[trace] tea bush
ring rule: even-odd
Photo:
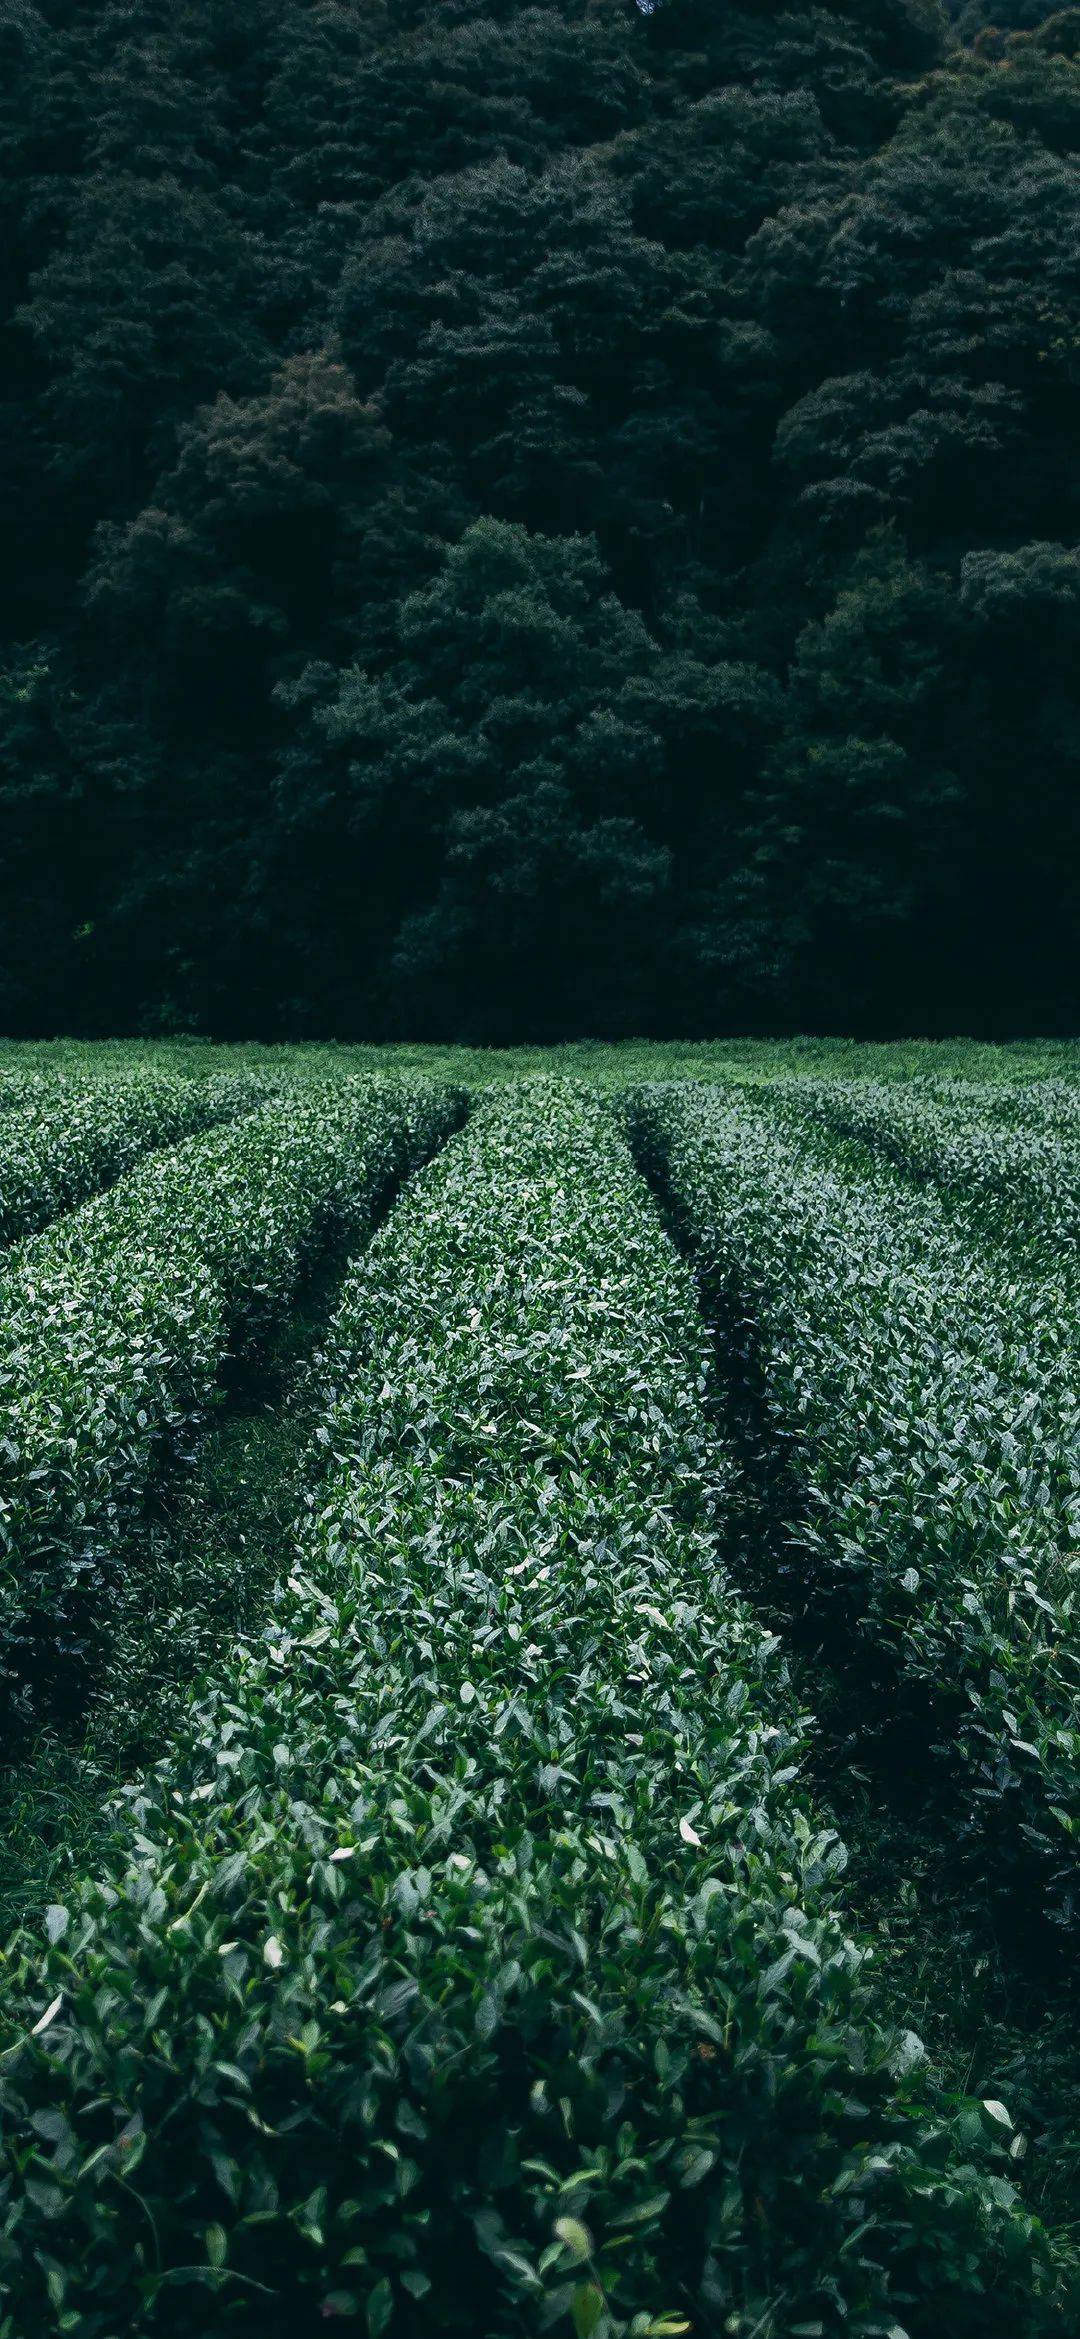
[[[819,1127],[799,1128],[800,1100],[720,1096],[682,1085],[643,1092],[632,1110],[640,1144],[664,1183],[708,1300],[743,1371],[761,1384],[761,1437],[783,1461],[784,1514],[777,1524],[787,1564],[839,1586],[868,1648],[885,1652],[895,1678],[918,1692],[912,1717],[967,1767],[971,1813],[995,1863],[1036,1859],[1047,1901],[1060,1916],[1074,1907],[1080,1807],[1080,1651],[1075,1630],[1080,1573],[1080,1405],[1074,1315],[1066,1286],[1031,1273],[1005,1249],[979,1247],[932,1191],[916,1192],[865,1156],[831,1150]],[[998,1141],[975,1137],[972,1153]]]
[[[0,1642],[10,1698],[40,1703],[56,1660],[82,1657],[98,1628],[110,1578],[123,1556],[124,1537],[167,1446],[190,1439],[211,1402],[223,1360],[293,1293],[309,1256],[338,1227],[360,1241],[394,1179],[418,1163],[453,1124],[460,1108],[455,1093],[434,1086],[350,1080],[268,1104],[232,1128],[201,1135],[148,1159],[111,1191],[13,1253],[0,1277]]]
[[[31,1235],[117,1179],[144,1155],[252,1108],[265,1091],[257,1076],[226,1074],[200,1081],[157,1070],[147,1075],[115,1078],[107,1082],[77,1081],[31,1083],[25,1102],[19,1101],[17,1085],[0,1120],[0,1245],[7,1245]]]
[[[866,1963],[835,1900],[844,1853],[800,1783],[805,1739],[776,1646],[734,1594],[718,1555],[733,1467],[702,1405],[708,1358],[693,1291],[611,1116],[585,1095],[543,1088],[492,1098],[406,1194],[351,1276],[324,1355],[325,1415],[297,1557],[268,1623],[192,1701],[161,1762],[117,1801],[101,1871],[8,1948],[3,1995],[14,2041],[0,2064],[3,2178],[0,2262],[10,2330],[285,2335],[340,2321],[373,2335],[575,2333],[578,2339],[721,2332],[747,2339],[1005,2339],[1055,2328],[1048,2254],[1008,2184],[1004,2109],[936,2102],[915,2040],[878,2027]]]
[[[873,1083],[809,1083],[784,1105],[822,1127],[859,1142],[913,1178],[937,1189],[951,1212],[975,1231],[1021,1246],[1026,1262],[1047,1271],[1080,1271],[1080,1124],[1075,1099],[1045,1099],[1029,1090],[1013,1092],[1006,1113],[982,1110],[978,1105]]]

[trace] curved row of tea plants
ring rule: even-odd
[[[265,1093],[264,1084],[249,1075],[221,1075],[198,1081],[157,1069],[151,1073],[101,1081],[50,1082],[32,1090],[26,1102],[14,1101],[0,1119],[0,1247],[25,1239],[114,1182],[146,1154],[253,1108]]]
[[[818,1131],[802,1142],[787,1104],[707,1095],[686,1085],[643,1093],[636,1105],[638,1137],[662,1180],[740,1375],[758,1388],[762,1438],[784,1462],[778,1541],[786,1563],[840,1590],[868,1645],[887,1656],[886,1681],[912,1685],[914,1721],[967,1764],[972,1815],[989,1836],[996,1868],[1008,1854],[1037,1855],[1050,1903],[1067,1911],[1074,1903],[1080,1814],[1080,1396],[1072,1315],[1063,1288],[1013,1268],[1008,1250],[980,1250],[951,1221],[940,1200],[840,1151],[833,1162]]]
[[[943,2118],[909,2035],[899,2049],[875,2027],[864,1962],[834,1906],[842,1851],[799,1785],[802,1739],[776,1649],[732,1593],[716,1551],[729,1467],[702,1412],[706,1339],[691,1287],[613,1122],[594,1101],[549,1090],[492,1099],[406,1194],[351,1277],[326,1356],[325,1470],[268,1630],[237,1648],[226,1679],[194,1695],[183,1731],[154,1771],[119,1800],[104,1872],[8,1952],[5,2012],[24,2034],[0,2064],[4,2162],[0,2267],[12,2329],[283,2335],[338,2321],[371,2334],[496,2339],[552,2329],[595,2339],[688,2332],[833,2339],[1000,2339],[1056,2329],[1046,2246],[985,2152],[1007,2167],[1008,2117],[998,2104]]]
[[[1044,1268],[1080,1268],[1080,1119],[1071,1128],[1057,1114],[1049,1123],[1014,1100],[1015,1110],[1006,1122],[978,1110],[958,1111],[953,1102],[884,1084],[841,1081],[810,1085],[783,1103],[819,1126],[868,1147],[907,1175],[940,1189],[951,1209],[980,1230],[1022,1246],[1028,1262]]]
[[[168,1444],[191,1436],[210,1403],[225,1354],[255,1337],[260,1323],[289,1299],[312,1252],[338,1227],[360,1240],[393,1179],[425,1157],[458,1117],[457,1099],[434,1086],[350,1080],[264,1106],[232,1129],[205,1134],[149,1158],[117,1186],[12,1254],[0,1276],[0,1650],[8,1683],[24,1700],[51,1680],[57,1658],[76,1659],[93,1639],[129,1525]]]

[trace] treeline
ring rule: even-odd
[[[1080,769],[1080,173],[1080,13],[1021,0],[742,0],[532,0],[5,0],[0,9],[1,401],[0,1028],[512,1037],[801,1027],[992,1032],[1075,1028]]]

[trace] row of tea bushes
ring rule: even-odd
[[[60,1083],[58,1075],[9,1061],[0,1066],[0,1115],[19,1106],[31,1104],[42,1095],[55,1094]]]
[[[245,1075],[223,1075],[197,1081],[162,1070],[103,1081],[36,1081],[24,1102],[11,1090],[0,1123],[0,1247],[25,1239],[118,1179],[146,1154],[253,1108],[265,1093],[262,1082]]]
[[[1012,1083],[990,1083],[954,1080],[947,1083],[917,1080],[909,1084],[912,1095],[930,1095],[938,1102],[950,1104],[959,1115],[977,1117],[994,1125],[1036,1129],[1055,1129],[1063,1134],[1080,1134],[1080,1085],[1058,1077]]]
[[[777,1650],[733,1594],[716,1552],[730,1468],[702,1412],[707,1348],[690,1276],[671,1248],[615,1124],[592,1099],[547,1087],[493,1097],[404,1196],[351,1277],[326,1356],[325,1467],[270,1626],[197,1693],[160,1765],[119,1799],[103,1871],[8,1950],[3,2006],[17,2040],[0,2065],[3,2178],[0,2268],[12,2330],[286,2335],[338,2323],[365,2333],[486,2339],[551,2330],[589,2339],[718,2333],[774,2339],[1015,2339],[1056,2329],[1048,2252],[1007,2183],[1008,2117],[1000,2104],[941,2113],[910,2032],[898,2044],[875,2026],[866,1968],[834,1902],[843,1853],[799,1783],[803,1743]]]
[[[783,1100],[787,1109],[832,1132],[867,1146],[906,1175],[939,1189],[950,1209],[974,1229],[1021,1246],[1028,1262],[1043,1271],[1080,1268],[1080,1119],[1071,1124],[1057,1112],[1050,1121],[1015,1097],[1008,1118],[976,1108],[959,1112],[955,1104],[886,1084],[845,1081],[809,1084]]]
[[[126,1533],[170,1444],[190,1439],[211,1402],[224,1359],[290,1298],[312,1253],[338,1228],[360,1241],[393,1180],[424,1158],[459,1117],[458,1098],[427,1084],[347,1080],[264,1106],[227,1130],[207,1133],[148,1159],[110,1191],[13,1253],[0,1277],[0,1648],[10,1695],[39,1707],[57,1668],[83,1655],[99,1630]]]
[[[1080,1400],[1073,1331],[1060,1288],[1019,1271],[1006,1248],[972,1246],[933,1192],[916,1190],[841,1144],[832,1160],[819,1129],[802,1132],[787,1102],[711,1095],[687,1085],[642,1092],[634,1108],[639,1144],[667,1191],[709,1309],[719,1320],[736,1379],[753,1388],[761,1447],[782,1464],[773,1541],[786,1566],[843,1595],[844,1611],[884,1662],[890,1698],[908,1683],[913,1723],[966,1765],[970,1806],[996,1872],[1010,1856],[1037,1857],[1049,1905],[1059,1914],[1073,1907],[1080,1811],[1080,1644],[1076,1629],[1080,1568]]]

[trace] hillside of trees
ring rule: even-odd
[[[0,0],[0,511],[0,1030],[504,1038],[800,1029],[995,1033],[1076,1028],[1080,831],[1080,12],[1022,0],[525,0]]]

